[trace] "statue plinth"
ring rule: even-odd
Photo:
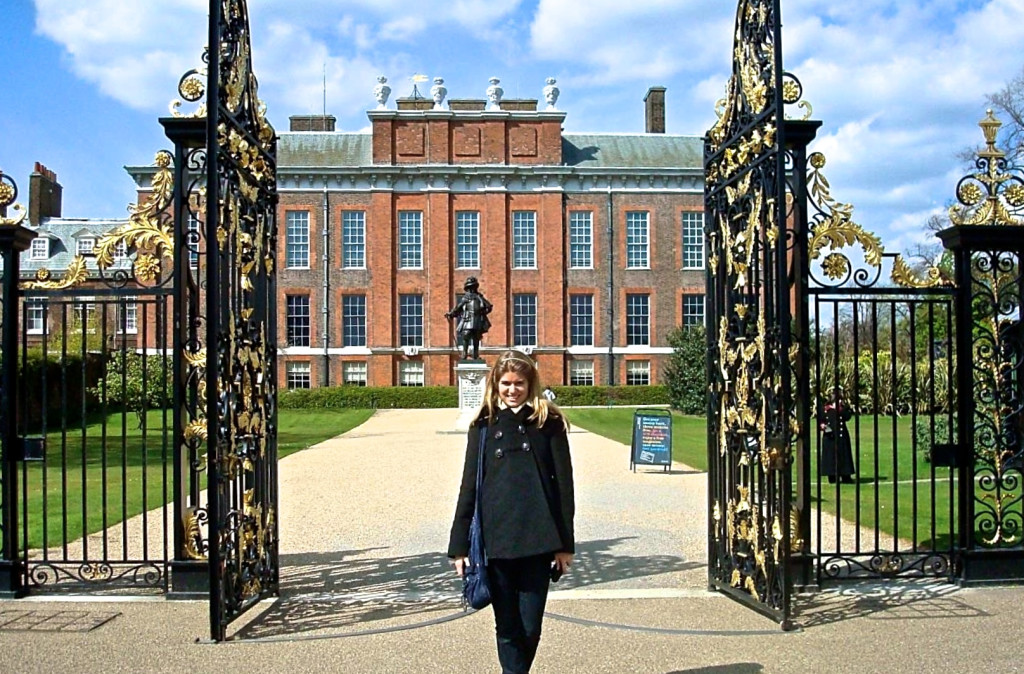
[[[460,415],[456,422],[456,430],[463,431],[468,430],[483,402],[487,375],[491,368],[481,359],[463,359],[456,364],[455,369],[458,385]]]

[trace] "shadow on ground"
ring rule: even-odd
[[[381,554],[387,548],[371,548],[359,550],[281,555],[281,597],[236,633],[235,639],[253,639],[329,631],[357,632],[381,629],[403,629],[413,625],[433,622],[462,611],[458,601],[461,585],[444,554],[432,553],[387,558]],[[626,556],[614,554],[614,549],[629,538],[616,538],[579,543],[573,571],[557,583],[558,590],[597,586],[602,583],[690,570],[705,565],[673,556]]]
[[[950,585],[932,585],[904,582],[899,585],[855,584],[842,588],[827,590],[814,595],[799,595],[794,602],[794,619],[803,628],[815,627],[860,618],[868,618],[876,620],[893,620],[977,618],[990,615],[984,611],[971,606],[954,596],[960,589]]]
[[[673,671],[665,674],[758,674],[764,671],[763,665],[755,663],[731,663],[733,664],[720,665]]]

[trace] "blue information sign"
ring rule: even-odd
[[[672,459],[672,417],[669,411],[661,409],[638,409],[634,415],[630,467],[635,473],[636,465],[645,465],[664,466],[666,471],[671,467]]]

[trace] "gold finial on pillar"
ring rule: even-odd
[[[992,109],[988,109],[985,118],[978,123],[982,129],[985,139],[987,147],[979,153],[979,156],[995,159],[1005,156],[1005,153],[996,147],[996,142],[998,131],[1002,125],[1001,121],[995,117]]]
[[[1000,225],[1024,226],[1024,181],[1019,167],[1008,165],[1005,153],[996,146],[998,132],[1002,123],[989,108],[985,118],[978,122],[985,136],[986,147],[978,152],[975,164],[976,171],[961,178],[956,187],[957,202],[949,208],[949,219],[955,226]]]

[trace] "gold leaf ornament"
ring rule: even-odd
[[[783,84],[783,102],[787,104],[792,104],[797,102],[800,97],[800,87],[794,80],[786,80]]]
[[[823,260],[822,265],[823,270],[830,279],[835,280],[841,278],[848,273],[850,267],[848,259],[844,256],[838,253],[831,253]]]
[[[1007,201],[1011,206],[1018,207],[1024,206],[1024,185],[1015,182],[1004,191],[1004,195]]]
[[[36,280],[20,283],[19,287],[23,289],[35,289],[58,290],[75,287],[84,283],[88,278],[88,272],[85,259],[82,255],[75,255],[62,278],[58,280],[52,280],[52,273],[47,269],[39,269],[36,273]]]
[[[958,192],[958,196],[961,202],[969,206],[973,206],[978,204],[982,200],[984,196],[981,189],[975,183],[965,183],[960,188]]]
[[[10,205],[13,201],[15,197],[15,189],[6,183],[0,183],[0,208],[4,208]]]
[[[136,277],[140,280],[150,282],[157,278],[160,270],[160,263],[153,255],[147,254],[139,254],[133,265],[133,270]]]

